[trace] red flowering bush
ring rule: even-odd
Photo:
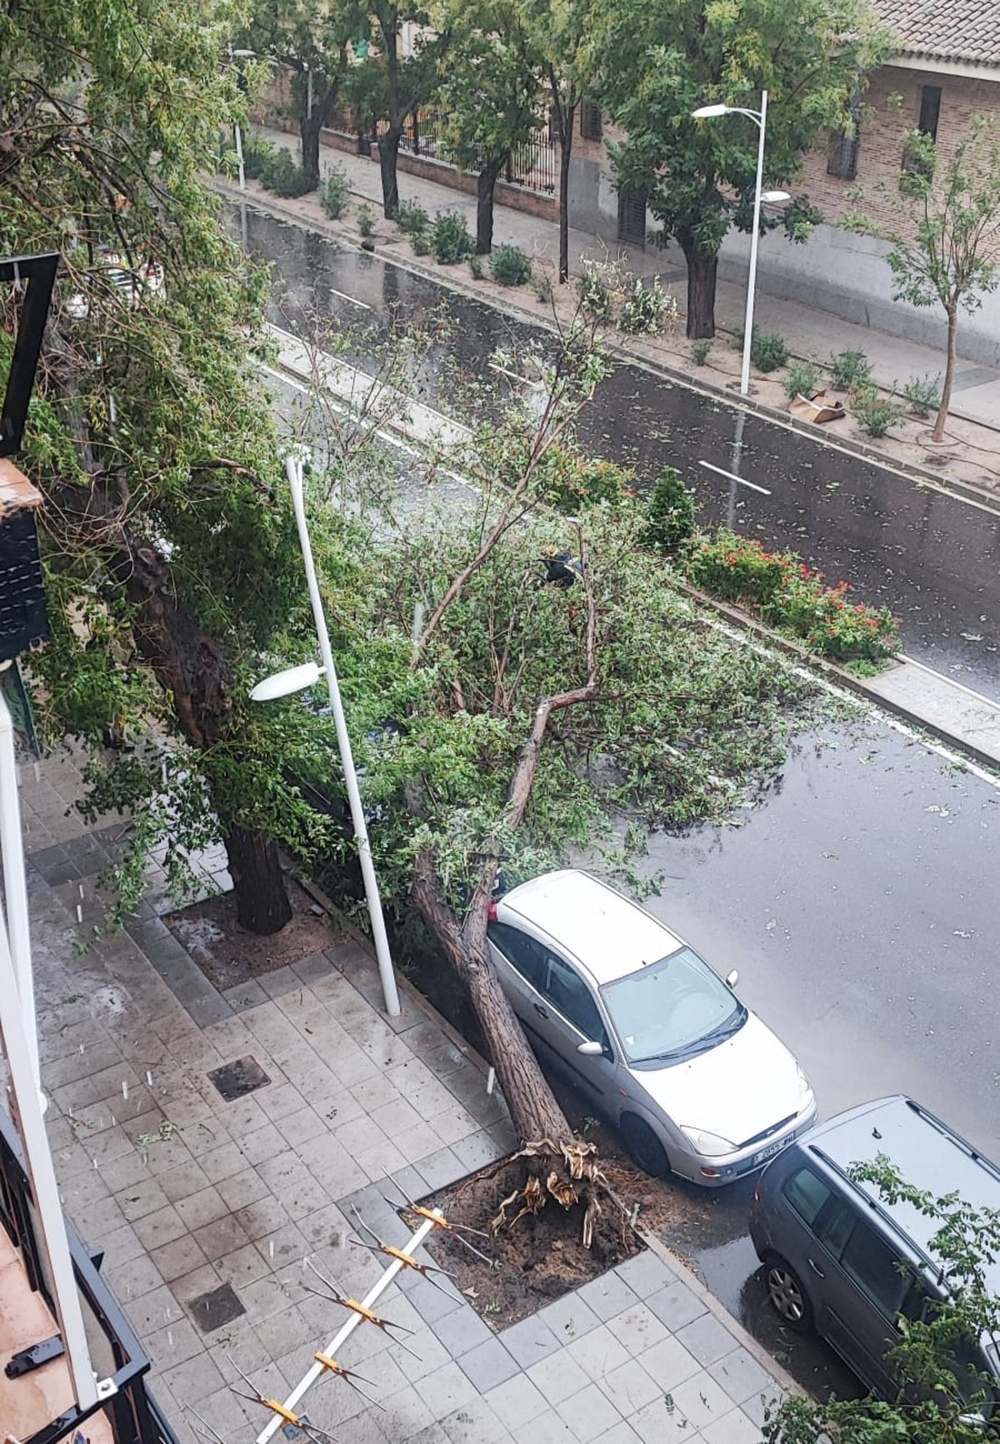
[[[848,601],[849,585],[845,582],[827,588],[819,571],[813,571],[793,552],[768,552],[758,542],[721,529],[714,536],[702,538],[689,557],[686,571],[691,580],[718,598],[736,602],[759,614],[767,623],[806,642],[812,651],[840,661],[875,660],[891,655],[897,648],[899,621],[887,607],[875,608]]]

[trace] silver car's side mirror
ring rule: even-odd
[[[735,969],[726,975],[725,981],[728,986],[733,989],[737,986],[739,979],[739,972]]]
[[[599,1041],[588,1040],[577,1045],[576,1051],[580,1054],[586,1056],[601,1056],[604,1051],[604,1047]]]

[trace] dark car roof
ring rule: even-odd
[[[901,1094],[859,1106],[816,1127],[799,1141],[804,1150],[820,1155],[846,1174],[855,1163],[873,1162],[880,1153],[887,1156],[905,1182],[937,1199],[953,1193],[976,1210],[1000,1209],[1000,1169],[929,1112]],[[936,1257],[930,1242],[941,1226],[905,1201],[887,1205],[875,1184],[859,1182],[855,1186],[890,1214],[902,1232],[928,1257]],[[988,1267],[986,1276],[994,1288],[1000,1289],[1000,1263]]]

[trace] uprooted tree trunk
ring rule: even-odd
[[[441,895],[432,850],[424,849],[417,858],[412,890],[416,906],[468,993],[522,1147],[518,1157],[524,1162],[527,1176],[524,1185],[502,1201],[494,1227],[540,1212],[551,1197],[567,1209],[578,1204],[583,1208],[582,1237],[588,1248],[601,1207],[604,1179],[596,1157],[596,1145],[576,1139],[538,1063],[502,986],[490,955],[487,935],[488,911],[500,859],[500,848],[488,852],[463,920]],[[552,712],[598,697],[596,619],[593,594],[587,571],[582,568],[587,591],[587,680],[581,687],[541,700],[509,787],[505,823],[511,829],[521,824],[529,800]]]

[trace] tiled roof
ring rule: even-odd
[[[1000,0],[875,0],[876,10],[902,41],[901,52],[906,55],[1000,68]]]

